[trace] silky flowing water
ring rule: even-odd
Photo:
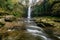
[[[36,40],[53,40],[49,38],[42,28],[41,28],[37,26],[36,25],[33,21],[31,22],[29,22],[26,28],[28,33],[29,33],[34,36]]]

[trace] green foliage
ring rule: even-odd
[[[35,5],[34,9],[33,7],[34,10],[32,12],[32,16],[38,17],[36,16],[39,16],[42,12],[43,14],[44,9],[42,4],[40,5]]]
[[[54,4],[54,6],[52,8],[52,14],[58,16],[60,16],[60,3],[58,3]]]
[[[44,2],[39,5],[37,5],[35,6],[33,11],[32,12],[32,16],[34,17],[45,16],[49,16],[60,15],[60,10],[59,12],[60,8],[60,1],[58,0],[44,0]],[[54,15],[54,13],[55,13],[55,14]]]
[[[23,6],[18,4],[16,4],[15,3],[14,8],[11,12],[11,14],[12,14],[17,17],[22,17],[25,11]]]
[[[4,9],[4,13],[7,12],[9,14],[13,15],[17,17],[22,17],[22,16],[25,12],[25,7],[21,4],[20,4],[17,2],[12,2],[12,0],[0,0],[0,9],[1,7],[3,11]],[[0,11],[1,13],[1,9]]]
[[[53,15],[60,15],[60,10],[59,12],[60,8],[59,5],[60,7],[60,3],[53,3],[59,0],[44,0],[44,2],[39,5],[36,5],[32,7],[33,11],[32,9],[32,16],[35,17],[48,15],[51,16],[51,13]],[[26,5],[24,6],[20,3],[16,2],[12,2],[12,0],[0,0],[0,13],[3,9],[4,13],[8,12],[6,13],[11,14],[17,17],[26,17],[27,15],[27,6]],[[26,0],[26,3],[28,3],[28,0]],[[22,2],[23,0],[20,1]],[[2,10],[1,11],[1,9],[2,9]],[[57,14],[57,13],[58,13],[59,14]]]
[[[53,12],[57,12],[60,11],[60,3],[56,3],[53,7],[53,9],[52,7]]]
[[[6,6],[4,5],[6,4],[5,0],[0,0],[0,7]]]

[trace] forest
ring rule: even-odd
[[[60,13],[60,1],[58,0],[57,1],[53,0],[43,0],[45,1],[40,4],[39,3],[31,8],[33,9],[32,13],[32,17],[47,16],[54,16],[59,17]],[[27,14],[27,5],[24,5],[17,1],[18,0],[14,1],[15,0],[11,1],[13,0],[0,0],[0,13],[5,13],[12,15],[11,14],[18,17],[26,17],[27,16],[26,12]],[[24,0],[22,0],[22,1],[23,1]],[[2,14],[2,15],[3,15],[4,14]]]

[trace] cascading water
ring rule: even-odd
[[[31,17],[31,6],[29,6],[28,11],[28,19],[32,18]]]
[[[38,40],[53,40],[51,39],[50,39],[46,33],[45,33],[43,29],[37,26],[36,25],[32,20],[32,22],[30,21],[31,22],[26,24],[26,28],[27,32],[36,37],[40,39]],[[36,38],[36,40],[37,40],[37,39]]]
[[[27,19],[28,17],[28,21],[29,23],[31,18],[31,14],[32,10],[31,7],[36,4],[36,3],[40,1],[41,2],[43,2],[43,0],[39,1],[41,0],[29,0],[28,7],[28,14]]]
[[[28,17],[28,22],[30,22],[31,16],[31,8],[32,0],[29,0],[28,9],[28,15],[27,19]]]
[[[35,6],[33,5],[37,4],[37,2],[41,1],[39,2],[43,2],[43,0],[29,0],[28,5],[27,3],[28,7],[28,13],[27,20],[25,20],[26,24],[26,32],[28,33],[30,33],[25,36],[28,36],[30,34],[33,36],[38,38],[40,39],[35,39],[35,38],[31,40],[53,40],[51,39],[48,37],[47,36],[47,35],[42,28],[38,27],[33,21],[29,21],[31,20],[31,18],[32,6]],[[24,2],[24,4],[22,2],[23,6],[26,2]],[[27,39],[29,40],[28,37]],[[24,1],[25,1],[26,0],[24,0]],[[30,38],[31,38],[31,37],[30,36]]]
[[[43,29],[37,26],[36,25],[33,21],[29,21],[31,20],[31,14],[32,10],[31,9],[33,2],[35,2],[35,4],[40,0],[29,0],[28,9],[28,17],[27,15],[28,20],[28,24],[25,24],[28,26],[26,28],[28,32],[32,34],[34,36],[42,38],[40,39],[43,40],[52,40],[49,38],[47,38],[47,36],[43,31]]]

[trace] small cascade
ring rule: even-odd
[[[33,36],[41,38],[41,40],[53,40],[48,37],[48,36],[41,27],[36,26],[36,24],[32,21],[31,20],[29,24],[27,21],[26,26],[27,32],[33,35]]]
[[[27,27],[26,26],[27,32],[28,32],[32,34],[34,36],[38,37],[38,36],[43,40],[50,40],[52,39],[46,37],[48,36],[44,33],[43,29],[37,26],[36,25],[32,20],[31,22],[31,12],[32,12],[31,8],[34,1],[34,0],[29,0],[28,9],[28,13],[26,25]],[[36,3],[40,0],[35,0],[35,3]]]
[[[27,15],[28,22],[30,22],[31,16],[32,9],[31,8],[33,5],[40,1],[41,0],[29,0],[28,7],[28,17]]]
[[[28,14],[27,19],[28,17],[28,22],[30,22],[31,16],[31,8],[32,0],[29,0],[28,9]]]
[[[33,35],[33,36],[41,38],[43,40],[52,40],[49,38],[47,38],[47,36],[43,30],[43,29],[39,27],[32,21],[31,16],[31,12],[32,12],[31,8],[34,2],[35,4],[40,0],[29,0],[28,9],[28,14],[26,24],[26,28],[27,32]]]

